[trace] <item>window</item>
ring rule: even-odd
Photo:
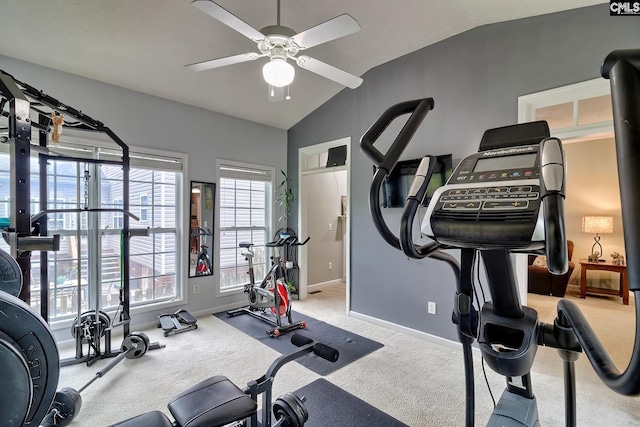
[[[546,120],[553,136],[560,138],[564,142],[575,142],[586,136],[613,137],[613,121],[609,82],[604,79],[597,79],[518,97],[519,123],[537,120]]]
[[[241,288],[249,281],[248,270],[248,265],[238,246],[239,242],[252,242],[254,246],[254,271],[256,280],[260,280],[266,273],[267,260],[265,244],[270,240],[270,225],[273,186],[272,182],[273,172],[271,168],[222,161],[218,163],[219,177],[219,193],[220,201],[219,208],[220,228],[219,245],[220,291],[228,291]]]
[[[115,229],[119,229],[123,228],[124,224],[123,222],[124,214],[121,212],[113,212],[113,223],[112,227]],[[114,199],[112,202],[112,206],[110,207],[117,208],[122,208],[123,206],[123,199]]]
[[[50,157],[47,170],[47,210],[62,210],[49,214],[47,224],[49,235],[60,234],[60,251],[48,253],[48,274],[49,320],[60,320],[77,316],[79,300],[83,311],[93,307],[99,298],[101,309],[108,310],[118,307],[121,282],[121,243],[125,213],[109,209],[123,209],[123,191],[122,168],[118,165],[75,162]],[[130,238],[130,305],[135,306],[170,300],[180,296],[180,247],[177,243],[181,213],[182,158],[172,155],[158,154],[130,149],[131,167],[129,175],[129,188],[130,212],[141,219],[128,222],[130,229],[149,228],[149,236],[134,236]],[[61,143],[56,146],[57,152],[66,149],[82,152],[82,157],[121,160],[119,149],[103,148],[100,143]],[[10,183],[9,173],[10,153],[0,151],[0,199],[8,212]],[[40,311],[40,255],[33,251],[31,259],[31,306]],[[31,157],[31,215],[40,211],[38,161],[37,157]],[[107,209],[99,212],[86,211],[86,207]],[[2,249],[9,250],[8,246],[2,241]]]
[[[148,195],[141,195],[140,198],[140,221],[147,222],[148,220],[148,203],[149,199]]]

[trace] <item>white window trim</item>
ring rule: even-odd
[[[175,299],[130,307],[130,315],[135,315],[188,304],[188,262],[185,258],[185,252],[188,256],[189,251],[181,244],[187,235],[190,227],[188,209],[190,205],[190,192],[188,176],[188,155],[183,152],[166,150],[127,144],[130,156],[134,153],[139,154],[177,159],[181,162],[181,177],[176,186],[181,188],[183,200],[178,207],[176,224],[183,224],[176,231],[176,240],[178,244],[176,256],[179,263],[179,271],[176,277],[178,281]],[[82,131],[76,131],[72,129],[65,129],[65,133],[61,135],[61,142],[81,146],[89,146],[114,150],[121,150],[120,146],[105,134]],[[68,328],[73,323],[74,319],[64,319],[51,321],[51,329]],[[131,162],[131,167],[144,167],[144,158],[140,163],[134,166],[135,161]],[[37,130],[33,128],[32,132],[33,138],[37,137]],[[106,312],[111,315],[116,311],[110,309]]]
[[[275,167],[223,159],[216,159],[216,182],[220,184],[220,169],[222,165],[229,166],[236,166],[240,168],[244,168],[264,170],[268,170],[271,175],[271,191],[270,198],[267,202],[270,206],[268,214],[267,223],[269,228],[268,233],[272,233],[276,228],[274,210],[274,202],[276,199],[276,185],[275,183],[276,171]],[[218,297],[241,294],[245,291],[240,287],[229,290],[221,290],[220,281],[220,220],[215,220],[214,233],[215,238],[214,247],[214,273],[216,285],[215,288],[215,296]],[[220,212],[220,195],[221,191],[219,187],[215,195],[216,214],[219,218]],[[262,280],[256,276],[256,280]]]
[[[522,96],[518,97],[518,123],[530,122],[535,120],[535,111],[540,108],[572,102],[576,104],[579,100],[587,99],[610,94],[609,80],[599,78]],[[613,121],[610,121],[564,128],[551,131],[552,136],[559,138],[565,143],[577,142],[586,137],[613,137]],[[578,110],[574,104],[574,115]]]
[[[599,78],[552,89],[518,97],[518,123],[530,122],[535,120],[535,111],[540,108],[572,102],[574,103],[574,119],[578,109],[576,104],[579,100],[592,98],[610,94],[610,84],[608,80]],[[551,135],[558,138],[564,143],[578,142],[586,139],[614,137],[613,120],[612,121],[585,125],[581,125],[550,131]],[[520,254],[514,255],[516,262],[516,273],[519,285],[519,290],[523,304],[527,303],[528,282],[527,265],[527,256]]]

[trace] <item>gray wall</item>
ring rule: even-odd
[[[347,195],[347,170],[318,173],[304,176],[302,189],[310,196],[306,198],[307,226],[308,233],[311,238],[307,251],[307,284],[312,285],[341,279],[343,258],[343,240],[342,223],[339,219],[341,212],[341,195]],[[332,269],[328,268],[329,263],[332,263]],[[331,230],[328,229],[331,223]]]
[[[216,181],[216,159],[220,158],[271,166],[278,170],[286,170],[286,132],[282,130],[133,91],[0,55],[0,68],[16,78],[37,88],[64,103],[80,110],[109,127],[131,147],[148,147],[188,154],[188,169],[185,175],[187,186],[190,180],[210,182]],[[215,293],[218,275],[188,279],[188,304],[183,306],[192,313],[208,310],[246,300],[245,294],[216,299]],[[133,317],[135,324],[155,322],[158,313],[154,312]],[[181,241],[185,263],[188,255],[188,238],[186,234]],[[184,202],[186,206],[184,224],[188,228],[189,194],[185,193]],[[194,284],[200,285],[200,293],[196,298],[190,293]],[[187,273],[185,268],[183,280],[187,280]]]
[[[640,40],[640,26],[637,19],[610,17],[607,4],[582,9],[479,27],[372,69],[364,75],[364,84],[356,90],[345,89],[288,131],[288,168],[290,176],[297,177],[298,148],[348,136],[352,137],[351,208],[351,310],[432,334],[456,340],[455,330],[450,321],[455,288],[452,274],[447,266],[434,260],[410,260],[383,242],[375,230],[369,214],[367,198],[372,175],[372,164],[360,151],[358,145],[360,137],[385,109],[397,102],[424,97],[434,97],[435,106],[414,138],[405,158],[431,154],[452,153],[456,159],[476,151],[483,132],[489,128],[517,123],[517,97],[519,96],[599,77],[600,64],[609,52],[616,49],[637,48]],[[390,128],[377,145],[382,152],[388,147],[390,136],[399,129],[399,125]],[[427,300],[437,302],[438,311],[435,316],[426,314]],[[399,213],[385,212],[397,224]]]

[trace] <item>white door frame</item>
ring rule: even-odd
[[[518,97],[518,123],[528,122],[536,120],[535,115],[536,109],[571,102],[573,103],[574,126],[560,129],[551,129],[551,135],[562,140],[563,144],[598,138],[613,137],[613,121],[602,122],[585,125],[578,125],[578,102],[581,100],[610,94],[610,86],[608,80],[598,78]],[[528,282],[528,262],[526,254],[516,254],[515,259],[515,265],[522,306],[527,304]]]
[[[338,139],[300,148],[298,154],[298,235],[302,237],[308,235],[308,231],[307,216],[305,211],[308,195],[301,191],[303,176],[318,173],[324,173],[330,171],[347,170],[347,211],[345,241],[346,252],[344,261],[346,274],[346,311],[348,314],[350,307],[350,234],[351,220],[350,215],[351,209],[350,205],[351,145],[351,136]],[[326,152],[330,148],[344,145],[347,147],[347,154],[346,165],[332,168],[319,167],[311,169],[306,169],[306,157]],[[307,298],[307,246],[300,246],[299,255],[300,270],[299,277],[299,295],[301,299]]]

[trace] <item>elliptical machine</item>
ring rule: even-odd
[[[242,242],[238,245],[242,249],[241,253],[249,263],[249,282],[244,287],[244,292],[248,294],[249,306],[227,311],[227,315],[231,317],[242,314],[248,314],[273,326],[273,328],[266,331],[269,336],[276,337],[293,330],[306,328],[306,321],[293,322],[291,311],[291,294],[288,287],[287,272],[287,260],[282,256],[272,256],[272,266],[260,284],[255,283],[253,243],[249,242]],[[310,240],[310,236],[303,242],[299,242],[295,235],[281,235],[275,242],[266,243],[268,247],[303,246]],[[286,318],[288,323],[283,325],[282,318]]]
[[[601,380],[615,392],[626,395],[640,395],[640,198],[640,132],[640,50],[613,51],[604,61],[601,72],[611,83],[623,222],[629,274],[629,289],[633,291],[636,303],[635,346],[628,366],[621,374],[575,304],[567,300],[559,300],[557,317],[552,325],[540,322],[535,310],[520,304],[512,253],[545,254],[549,270],[554,274],[562,274],[567,271],[568,260],[564,224],[564,156],[561,140],[549,137],[547,122],[534,122],[485,131],[477,153],[463,159],[445,185],[439,188],[432,197],[420,230],[434,241],[421,246],[413,243],[412,226],[418,207],[425,195],[434,167],[433,157],[427,155],[419,167],[405,204],[399,236],[390,230],[382,215],[379,200],[380,188],[434,103],[431,97],[392,105],[361,138],[361,149],[377,166],[369,194],[369,205],[375,226],[385,241],[414,260],[430,257],[446,262],[453,270],[456,281],[453,319],[464,351],[466,427],[474,426],[474,377],[471,345],[476,340],[489,367],[506,378],[506,388],[487,424],[492,427],[539,426],[536,398],[533,392],[530,372],[538,345],[556,348],[563,361],[565,384],[565,426],[576,426],[575,361],[583,351]],[[474,265],[477,256],[484,264],[492,299],[477,309],[474,305]],[[387,152],[382,153],[372,145],[392,121],[405,114],[411,115]],[[441,249],[460,249],[460,261],[452,255]]]

